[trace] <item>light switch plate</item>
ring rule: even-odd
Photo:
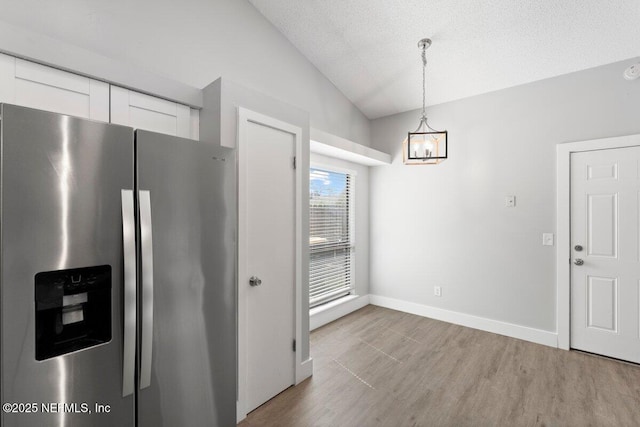
[[[554,234],[552,233],[543,233],[542,238],[542,244],[546,246],[553,246],[554,244]]]
[[[510,196],[506,196],[505,199],[505,206],[508,207],[515,207],[516,205],[516,196],[514,195]]]

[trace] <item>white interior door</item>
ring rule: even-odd
[[[639,251],[640,235],[640,147],[622,148],[571,153],[571,347],[577,349],[634,362],[640,364],[640,255]]]
[[[245,304],[245,310],[240,309],[240,316],[244,311],[246,320],[246,352],[245,413],[249,412],[295,383],[295,355],[293,347],[295,332],[296,231],[296,175],[293,162],[296,151],[296,138],[292,133],[247,120],[239,151],[240,159],[241,217],[240,234],[241,244],[239,284],[241,304]],[[255,286],[250,285],[251,276],[257,278],[262,282]]]

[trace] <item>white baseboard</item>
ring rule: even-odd
[[[312,331],[352,312],[364,307],[369,304],[369,295],[365,295],[361,296],[348,296],[316,308],[310,310],[310,330]]]
[[[309,358],[301,363],[299,368],[296,372],[296,385],[313,375],[313,360],[310,356]]]
[[[370,304],[405,312],[472,328],[528,341],[556,348],[558,347],[558,337],[557,333],[542,330],[495,320],[429,306],[377,295],[369,295]]]

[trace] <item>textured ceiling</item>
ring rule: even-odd
[[[543,79],[630,58],[640,56],[640,0],[336,0],[248,0],[271,22],[368,117],[372,119],[421,107],[421,61],[417,41],[429,36],[434,43],[427,52],[427,104],[436,104]]]

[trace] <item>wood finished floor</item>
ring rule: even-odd
[[[287,390],[255,410],[241,423],[240,427],[295,426],[569,426],[640,426],[640,367],[578,352],[561,350],[374,306],[368,306],[311,333],[311,354],[314,360],[314,376],[304,382]]]

